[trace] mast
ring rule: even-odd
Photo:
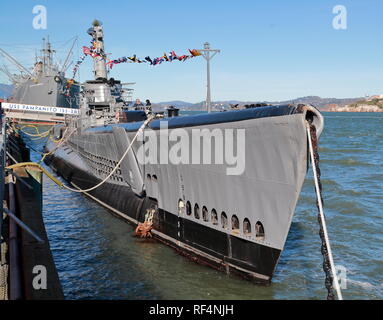
[[[200,51],[207,62],[207,87],[206,104],[206,108],[209,113],[211,112],[211,97],[210,78],[210,61],[216,54],[220,52],[220,50],[214,49],[210,49],[210,45],[208,42],[204,42],[204,49],[197,50]],[[212,53],[212,55],[209,54]]]
[[[92,36],[94,49],[93,49],[99,56],[93,58],[94,64],[94,76],[96,80],[101,78],[103,79],[107,79],[107,71],[105,62],[106,58],[104,47],[103,31],[101,22],[96,19],[93,23],[93,27],[88,30],[88,34]]]
[[[47,74],[52,68],[53,59],[52,58],[52,54],[56,51],[51,49],[51,44],[49,40],[49,37],[47,37],[47,43],[43,37],[43,49],[41,50],[42,54],[43,64],[43,70],[44,74]]]
[[[78,37],[76,37],[70,49],[64,62],[62,66],[61,71],[62,72],[64,73],[69,66],[69,64],[67,67],[68,62],[73,50],[74,46],[76,43],[78,39]]]
[[[49,37],[48,36],[47,45],[46,53],[47,55],[47,64],[50,71],[52,64],[52,54],[51,45],[49,41]]]

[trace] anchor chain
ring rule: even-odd
[[[323,268],[325,275],[325,286],[328,292],[327,296],[327,300],[335,300],[334,290],[333,285],[333,278],[331,270],[331,264],[328,250],[324,233],[323,224],[320,213],[320,209],[318,199],[317,199],[316,203],[318,210],[318,214],[317,218],[319,223],[320,228],[319,233],[321,241],[321,251],[323,258]],[[310,129],[310,133],[311,141],[314,157],[314,163],[311,164],[316,167],[316,178],[318,182],[321,203],[323,204],[322,190],[321,177],[321,172],[319,166],[319,159],[320,161],[318,150],[318,141],[316,133],[316,128],[311,122],[309,125]]]

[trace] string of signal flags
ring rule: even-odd
[[[134,54],[133,56],[129,57],[125,57],[125,56],[118,59],[113,60],[109,60],[109,61],[105,63],[112,69],[112,68],[114,64],[127,63],[148,63],[151,65],[155,66],[160,64],[163,62],[171,62],[176,60],[181,61],[183,62],[187,60],[201,55],[200,51],[199,51],[195,49],[190,50],[189,48],[190,55],[183,55],[179,56],[173,51],[171,51],[168,56],[165,51],[163,55],[163,56],[152,59],[150,56],[146,56],[144,59],[140,59]]]
[[[77,73],[80,66],[88,55],[94,58],[99,58],[105,61],[105,63],[111,70],[115,64],[126,63],[148,63],[153,66],[159,65],[163,62],[181,61],[183,62],[189,59],[203,55],[200,51],[196,49],[188,49],[190,54],[178,56],[173,50],[167,55],[165,51],[163,56],[154,58],[153,59],[149,56],[147,56],[143,59],[139,59],[135,54],[129,58],[125,56],[117,59],[108,59],[104,52],[97,52],[95,43],[91,42],[91,47],[82,46],[83,54],[76,63],[73,69],[73,74],[71,79],[67,81],[66,90],[66,95],[70,96],[69,95],[71,86],[72,86]]]
[[[94,58],[98,57],[102,60],[105,60],[105,63],[111,70],[115,64],[126,63],[147,63],[153,66],[159,65],[163,62],[181,61],[183,62],[189,59],[202,55],[200,51],[196,49],[188,49],[190,54],[178,55],[173,51],[168,53],[164,52],[163,56],[154,58],[147,56],[143,59],[137,58],[136,54],[129,57],[125,56],[117,59],[108,59],[103,52],[97,52],[95,48],[95,44],[92,43],[91,47],[82,46],[83,54],[76,63],[73,69],[73,79],[74,79],[80,66],[85,59],[88,55]]]

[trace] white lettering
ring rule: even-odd
[[[47,289],[47,271],[45,266],[41,265],[35,265],[32,271],[33,274],[38,274],[33,278],[32,283],[32,285],[35,290],[46,289]]]
[[[42,29],[44,30],[47,29],[47,10],[45,6],[41,5],[37,5],[33,7],[32,12],[33,14],[37,14],[36,15],[33,19],[32,24],[33,28],[37,30]]]
[[[60,108],[45,106],[29,105],[23,104],[5,103],[6,102],[2,103],[2,107],[3,109],[14,110],[19,110],[32,111],[48,113],[57,113],[70,114],[74,114],[78,115],[79,114],[79,110],[78,109],[68,108]]]
[[[346,30],[347,28],[347,10],[345,6],[341,5],[335,5],[333,9],[333,14],[337,14],[333,19],[332,24],[334,29],[337,30]]]

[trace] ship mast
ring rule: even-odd
[[[61,71],[63,73],[65,73],[66,69],[68,68],[70,64],[68,64],[69,60],[73,50],[74,46],[76,43],[78,39],[78,37],[75,37],[75,38],[72,45],[70,49],[62,66]]]
[[[43,70],[44,74],[47,74],[52,68],[52,53],[54,53],[56,51],[51,49],[51,44],[49,41],[49,36],[46,43],[45,40],[45,38],[43,38],[43,49],[41,50],[42,54],[43,64]]]
[[[210,49],[210,45],[207,41],[204,44],[204,49],[197,50],[200,51],[207,62],[207,89],[206,104],[206,108],[209,113],[211,112],[211,97],[210,78],[210,61],[216,54],[220,52],[220,50],[214,49]]]
[[[102,79],[107,79],[107,71],[105,62],[106,56],[104,50],[104,38],[103,31],[101,22],[96,19],[93,23],[93,27],[88,30],[88,34],[92,36],[93,40],[94,50],[99,56],[93,58],[94,64],[94,76],[96,80],[101,78]]]

